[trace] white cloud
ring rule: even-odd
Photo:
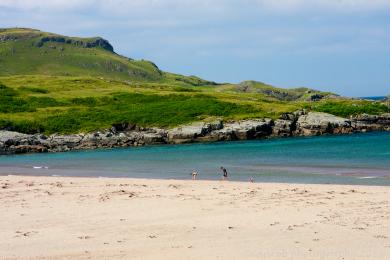
[[[51,0],[47,1],[43,0],[0,0],[0,7],[2,7],[19,10],[29,10],[36,9],[51,10],[49,9],[58,10],[63,10],[84,7],[96,1],[94,0],[85,0],[81,1],[77,0]]]
[[[344,9],[355,10],[359,10],[363,11],[373,9],[390,8],[390,1],[386,0],[257,0],[256,2],[261,5],[270,9],[283,10],[295,10],[303,8],[305,9],[309,8],[310,9],[316,8],[320,9],[324,8],[346,10]]]
[[[0,0],[0,7],[4,7],[13,9],[30,10],[34,9],[51,10],[49,9],[58,10],[92,8],[98,8],[102,10],[114,12],[137,11],[154,11],[158,10],[173,11],[187,11],[189,12],[202,10],[210,12],[233,11],[237,9],[248,8],[263,9],[279,11],[295,11],[305,9],[331,9],[361,11],[374,10],[385,8],[390,8],[390,0],[183,0],[91,0]]]

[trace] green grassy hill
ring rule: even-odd
[[[219,84],[201,79],[194,76],[185,76],[161,71],[154,63],[145,60],[138,61],[116,54],[110,43],[102,38],[80,38],[63,36],[31,29],[12,28],[0,30],[0,129],[6,129],[28,133],[77,133],[109,128],[112,124],[126,122],[147,126],[171,127],[199,120],[212,120],[216,118],[231,119],[259,118],[266,117],[277,118],[281,113],[290,112],[304,108],[346,116],[359,113],[373,113],[390,112],[389,106],[381,103],[339,98],[333,94],[305,88],[291,89],[276,88],[263,83],[250,81],[237,84]]]
[[[308,101],[319,100],[325,97],[336,96],[335,94],[328,92],[323,92],[307,88],[301,87],[303,88],[296,88],[290,89],[278,88],[261,82],[251,81],[245,81],[235,86],[231,89],[240,93],[260,93],[270,97],[272,97],[278,100],[291,101],[298,101],[296,100]]]
[[[195,77],[187,77],[163,72],[152,62],[143,60],[139,61],[124,57],[115,53],[113,48],[108,41],[99,37],[87,38],[70,37],[44,32],[38,30],[21,28],[13,28],[9,29],[0,29],[0,76],[19,75],[32,75],[83,76],[100,77],[128,81],[167,82],[194,85],[205,84],[214,84]]]

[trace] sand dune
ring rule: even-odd
[[[7,259],[390,259],[390,187],[286,184],[241,183],[233,182],[90,178],[0,176],[0,259]]]

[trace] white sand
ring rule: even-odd
[[[244,183],[230,182],[151,180],[87,178],[29,177],[1,176],[0,184],[0,259],[390,259],[390,187]]]

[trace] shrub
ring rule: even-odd
[[[32,93],[45,94],[49,93],[50,92],[46,89],[35,87],[33,87],[23,86],[18,89],[21,91],[23,91]]]
[[[388,112],[390,112],[390,107],[383,104],[377,102],[361,101],[352,102],[350,101],[327,101],[329,102],[321,103],[311,108],[314,110],[320,112],[324,112],[343,117],[348,117],[352,115],[356,115],[365,113],[370,114],[378,114]]]

